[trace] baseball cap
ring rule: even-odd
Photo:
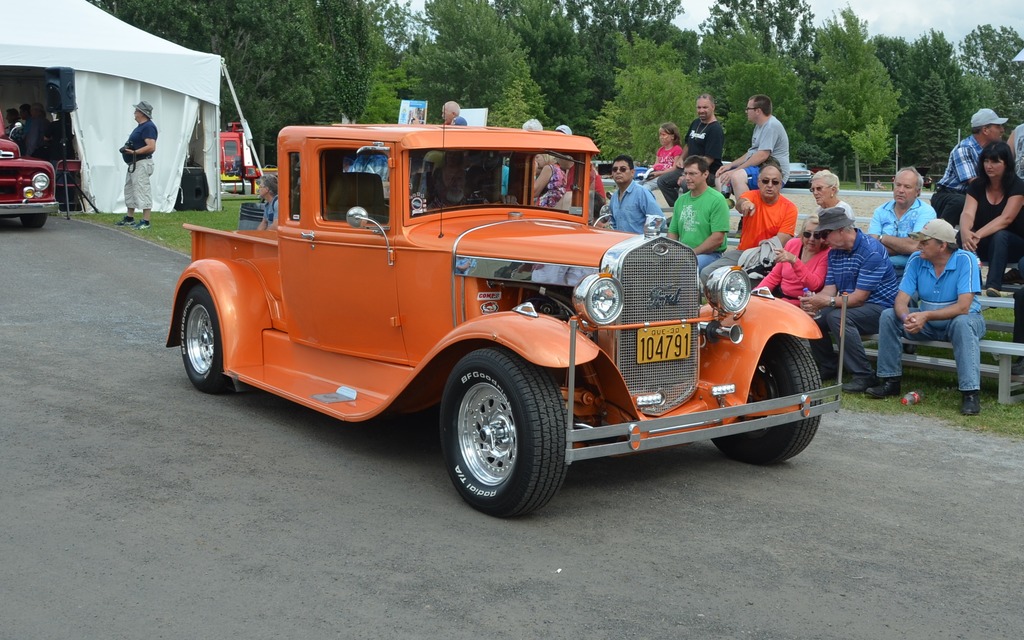
[[[832,207],[823,210],[819,215],[818,231],[830,231],[845,228],[853,225],[853,222],[844,209],[840,207]]]
[[[921,231],[909,234],[912,239],[919,241],[929,239],[934,239],[951,244],[956,243],[956,232],[950,223],[942,219],[937,218],[932,220],[925,224]]]
[[[993,109],[983,108],[976,112],[971,119],[971,129],[995,124],[1000,125],[1005,124],[1008,120],[1008,118],[1000,118]]]
[[[555,131],[557,131],[567,135],[572,135],[572,130],[568,125],[562,124],[555,128]]]

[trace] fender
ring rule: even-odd
[[[167,347],[180,346],[180,315],[185,296],[195,284],[203,284],[212,296],[220,322],[221,340],[224,351],[223,363],[226,372],[241,367],[263,364],[262,331],[272,327],[268,294],[259,276],[253,268],[241,262],[212,259],[201,259],[190,264],[180,276],[176,289],[170,328],[167,340]]]
[[[468,340],[485,340],[503,345],[533,364],[548,368],[567,368],[569,364],[570,327],[567,323],[549,316],[530,317],[514,312],[503,312],[478,317],[461,324],[445,336],[425,360],[429,361],[435,353],[441,352],[456,343]],[[600,352],[600,348],[584,334],[578,332],[576,336],[576,365],[583,364],[594,360]]]
[[[734,345],[725,338],[703,348],[701,354],[701,379],[723,383],[732,382],[737,385],[736,397],[745,399],[759,359],[751,357],[753,353],[761,354],[769,340],[775,335],[786,334],[810,340],[820,338],[822,334],[814,321],[802,310],[784,301],[752,297],[739,321],[725,320],[724,325],[740,324],[744,334],[742,345]]]

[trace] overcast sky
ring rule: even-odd
[[[1024,36],[1024,0],[985,0],[981,2],[956,0],[809,0],[816,28],[849,3],[861,20],[867,21],[869,35],[901,36],[911,42],[931,29],[944,33],[950,42],[957,44],[970,32],[980,24],[990,24],[996,27],[1008,26]],[[685,14],[675,21],[680,28],[694,30],[707,18],[713,0],[683,0]],[[423,12],[424,0],[410,0],[413,10]]]
[[[814,15],[814,26],[818,26],[849,4],[860,19],[867,22],[869,36],[880,34],[903,37],[911,42],[932,29],[944,33],[948,40],[956,44],[980,24],[990,24],[997,28],[1003,26],[1013,28],[1024,37],[1024,2],[1020,0],[991,0],[975,3],[962,0],[856,0],[807,0]],[[708,16],[711,0],[683,0],[685,14],[675,22],[680,28],[695,30]]]

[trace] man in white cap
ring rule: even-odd
[[[117,226],[129,226],[137,230],[149,229],[152,200],[150,181],[154,169],[153,156],[156,150],[157,128],[152,119],[153,108],[146,100],[134,105],[134,118],[137,124],[123,147],[119,149],[123,159],[128,166],[124,192],[127,213],[122,220],[117,222]],[[134,209],[142,209],[144,218],[140,221],[134,222]]]
[[[958,386],[962,394],[961,414],[976,415],[980,412],[980,341],[986,330],[977,296],[981,288],[980,271],[977,256],[956,246],[956,231],[946,220],[936,219],[927,223],[922,230],[910,235],[919,242],[918,249],[909,259],[893,307],[882,312],[879,322],[879,342],[877,368],[879,384],[866,389],[866,395],[875,398],[899,396],[901,392],[902,361],[901,337],[916,341],[951,341],[957,368]],[[910,306],[916,297],[918,301],[917,306]]]
[[[966,137],[952,149],[945,172],[938,182],[931,203],[938,216],[952,225],[957,225],[964,206],[968,186],[976,177],[978,158],[983,147],[991,142],[1001,140],[1007,118],[1000,118],[993,109],[982,108],[971,117],[971,135]]]

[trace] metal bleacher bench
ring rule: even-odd
[[[996,360],[996,364],[982,362],[980,366],[982,377],[998,379],[998,402],[1002,404],[1010,404],[1024,401],[1024,377],[1013,378],[1010,371],[1013,361],[1018,357],[1024,357],[1024,344],[997,340],[983,339],[979,344],[981,353],[993,356]],[[935,370],[956,371],[956,361],[951,357],[928,356],[915,353],[902,353],[902,361],[904,365]],[[983,310],[987,308],[1013,308],[1014,299],[1010,298],[1001,298],[979,297]],[[939,341],[915,341],[903,339],[902,343],[952,350],[952,343]],[[987,331],[1007,332],[1012,330],[1010,323],[991,321],[986,321]],[[877,348],[865,348],[868,358],[877,359]],[[877,335],[861,336],[864,341],[877,340]]]

